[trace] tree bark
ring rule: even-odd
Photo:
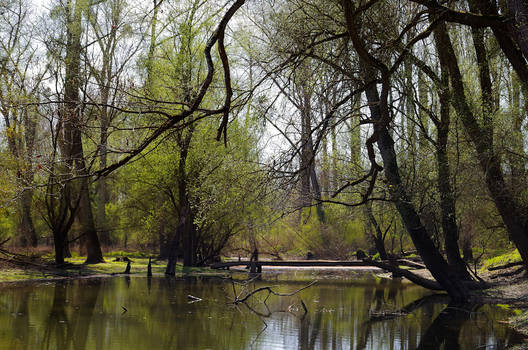
[[[302,100],[301,118],[301,140],[300,167],[299,171],[300,175],[300,202],[301,208],[310,207],[312,204],[312,199],[310,189],[310,176],[311,169],[312,153],[309,147],[311,144],[310,140],[311,140],[310,97],[307,91],[301,87],[300,92]]]
[[[528,219],[526,208],[517,201],[505,184],[500,159],[490,147],[489,135],[478,123],[466,100],[462,78],[456,57],[445,24],[441,24],[436,28],[434,33],[436,44],[439,49],[439,55],[449,70],[450,80],[452,88],[456,93],[451,97],[452,104],[460,117],[467,133],[476,150],[480,166],[485,175],[487,187],[505,224],[511,239],[515,244],[525,264],[525,267],[528,271]]]
[[[70,0],[66,2],[67,30],[67,39],[65,63],[64,98],[64,146],[66,150],[67,163],[73,175],[80,178],[69,181],[68,186],[80,196],[78,215],[78,219],[81,226],[81,240],[85,242],[87,251],[86,263],[98,263],[104,261],[93,217],[89,193],[88,174],[85,163],[82,141],[80,103],[79,91],[81,78],[80,73],[80,59],[82,47],[81,43],[82,25],[81,26],[82,16],[85,6],[81,0],[74,2]]]
[[[109,194],[106,177],[102,177],[98,179],[96,188],[97,192],[97,229],[101,238],[101,243],[108,245],[111,243],[109,233],[107,226],[106,210],[106,205],[109,200]],[[106,168],[107,164],[108,129],[109,127],[109,115],[107,107],[103,106],[101,111],[100,122],[101,122],[100,129],[99,160],[99,165],[101,169]],[[110,81],[107,81],[105,86],[101,90],[101,103],[105,105],[109,102],[109,87]]]
[[[18,228],[20,236],[23,240],[23,246],[28,244],[33,247],[36,247],[38,244],[38,237],[34,225],[31,213],[31,209],[33,200],[33,189],[25,189],[21,195],[20,202],[20,211],[19,226]]]
[[[381,98],[375,84],[368,85],[365,91],[374,128],[374,136],[383,161],[385,175],[396,207],[417,250],[432,275],[447,292],[454,301],[461,302],[467,300],[468,296],[467,289],[449,266],[433,243],[404,187],[399,171],[393,140],[388,130],[388,125],[390,117],[387,101],[389,88],[389,80],[388,69],[382,62],[371,56],[360,37],[354,15],[354,6],[351,0],[342,0],[348,34],[360,59],[360,64],[365,80],[376,76],[378,70],[381,74],[382,87]]]
[[[383,162],[386,179],[390,186],[393,197],[395,201],[395,205],[410,236],[418,252],[432,275],[454,300],[459,301],[467,300],[468,294],[467,289],[463,286],[460,280],[454,273],[435,246],[428,233],[423,225],[419,216],[406,192],[400,176],[397,161],[396,154],[394,150],[394,142],[386,128],[381,129],[377,128],[379,134],[377,143]],[[381,121],[381,115],[379,106],[380,102],[379,95],[376,87],[374,86],[367,89],[366,93],[371,112],[371,116],[375,122]]]
[[[182,132],[178,132],[176,136],[179,149],[179,159],[177,172],[178,194],[178,200],[177,207],[179,223],[175,235],[171,240],[169,255],[169,264],[174,265],[176,260],[177,250],[179,240],[181,239],[183,254],[183,266],[195,266],[197,262],[197,233],[196,226],[194,222],[194,212],[189,199],[188,176],[186,169],[187,159],[191,141],[194,131],[194,123],[187,128],[186,135],[182,135]],[[168,263],[167,271],[172,273],[173,266],[171,268]]]
[[[508,154],[508,161],[511,171],[510,187],[513,194],[518,188],[526,188],[527,183],[526,176],[526,154],[524,150],[523,139],[523,132],[522,128],[525,117],[525,115],[521,106],[521,90],[518,77],[515,72],[511,72],[511,85],[510,110],[513,120],[513,125],[511,139],[511,150]],[[525,103],[528,103],[528,99],[525,98]]]
[[[301,184],[301,203],[302,207],[310,207],[315,199],[316,203],[316,209],[319,221],[324,223],[325,219],[323,206],[321,202],[321,190],[315,168],[315,158],[311,125],[311,100],[312,92],[310,91],[306,81],[300,81],[300,92],[302,103],[300,104],[301,108],[301,160],[300,164]]]
[[[459,230],[456,219],[455,194],[450,182],[451,176],[450,166],[447,148],[450,120],[450,105],[449,80],[448,69],[443,64],[441,59],[441,78],[442,86],[439,92],[440,108],[440,119],[437,124],[437,137],[436,154],[438,173],[438,187],[440,195],[441,218],[445,244],[446,254],[448,263],[462,280],[471,280],[470,276],[465,263],[460,254],[459,242]]]
[[[516,23],[516,19],[512,17],[511,11],[509,23],[504,23],[502,27],[493,26],[491,29],[501,49],[512,66],[513,68],[521,79],[525,87],[528,88],[528,66],[526,60],[528,56],[523,57],[523,53],[520,49],[522,44],[527,39],[519,41],[519,37],[515,37],[522,32],[521,28],[515,28],[520,23]],[[498,15],[499,11],[495,2],[491,0],[471,0],[470,4],[474,9],[478,9],[483,15]],[[509,6],[513,5],[513,12],[515,13],[516,9],[522,11],[516,14],[520,16],[518,19],[522,19],[523,10],[514,5],[519,4],[524,0],[508,0]]]

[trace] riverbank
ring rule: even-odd
[[[67,258],[64,267],[57,268],[52,260],[44,258],[33,258],[10,260],[6,259],[0,260],[0,283],[21,282],[45,280],[55,280],[85,277],[106,276],[111,276],[124,274],[129,260],[131,266],[129,275],[147,275],[149,259],[145,257],[131,255],[121,255],[111,254],[104,257],[105,262],[96,264],[84,264],[85,257]],[[197,267],[185,268],[180,264],[176,264],[176,274],[216,275],[225,275],[226,271],[216,271],[212,270],[207,267]],[[152,274],[164,274],[166,266],[166,261],[160,261],[151,259]]]

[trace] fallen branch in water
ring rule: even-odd
[[[301,291],[310,287],[316,283],[316,281],[312,281],[312,282],[305,286],[293,292],[289,293],[279,293],[274,291],[271,286],[260,287],[252,291],[247,293],[244,297],[241,298],[235,294],[235,297],[234,304],[243,303],[249,299],[252,296],[258,293],[265,291],[269,292],[268,293],[264,302],[268,299],[270,295],[281,296],[292,296],[300,292]]]
[[[247,290],[249,285],[256,280],[257,280],[261,277],[260,276],[256,276],[247,280],[242,282],[236,281],[231,276],[225,279],[229,280],[231,283],[233,293],[235,300],[239,299],[240,296]],[[237,284],[242,286],[242,288],[238,294],[235,285]]]
[[[369,320],[365,321],[368,323],[372,323],[394,319],[398,317],[407,315],[419,309],[424,305],[433,303],[448,303],[450,299],[446,294],[434,294],[427,296],[423,297],[412,302],[399,309],[395,310],[374,310],[369,312],[370,316]]]
[[[187,299],[189,300],[189,304],[197,302],[202,301],[202,299],[189,294],[188,296],[187,294]]]

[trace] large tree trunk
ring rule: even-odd
[[[316,203],[316,209],[319,221],[324,223],[325,219],[323,206],[321,202],[321,190],[315,169],[315,158],[311,125],[311,98],[312,94],[306,82],[301,82],[300,93],[302,101],[301,106],[301,159],[300,166],[301,188],[301,207],[310,207],[315,199]]]
[[[371,56],[359,34],[354,11],[354,6],[351,0],[342,0],[348,34],[360,59],[360,65],[364,74],[364,80],[369,80],[376,76],[377,71],[381,72],[382,88],[381,99],[376,84],[369,83],[365,91],[374,128],[374,136],[383,161],[385,175],[396,207],[409,234],[418,252],[432,275],[447,292],[454,301],[461,302],[468,299],[468,290],[454,273],[433,243],[404,187],[399,171],[393,140],[388,129],[390,117],[387,101],[389,88],[388,68],[382,63]]]
[[[312,152],[309,148],[311,144],[308,140],[311,140],[310,99],[306,91],[301,91],[303,99],[301,114],[301,138],[300,167],[299,171],[300,177],[300,204],[301,208],[309,207],[312,203],[312,199],[310,189],[310,176]]]
[[[23,110],[24,126],[24,133],[25,147],[24,164],[26,164],[28,170],[22,176],[24,180],[24,186],[29,187],[21,194],[21,207],[22,211],[21,228],[24,235],[28,240],[31,246],[36,247],[38,243],[38,236],[36,232],[32,218],[31,211],[33,200],[33,189],[30,187],[33,185],[34,177],[34,165],[33,161],[35,145],[36,131],[36,120],[32,117],[27,109]]]
[[[98,179],[97,186],[97,228],[102,243],[106,245],[111,244],[109,232],[107,227],[106,206],[109,200],[109,195],[106,176]],[[101,115],[99,155],[99,165],[102,170],[107,166],[107,153],[108,137],[109,117],[107,107],[103,105]],[[100,102],[104,105],[108,104],[109,97],[108,86],[101,89],[102,101]]]
[[[435,30],[435,40],[439,49],[439,56],[445,63],[449,70],[451,85],[454,92],[451,100],[454,107],[461,119],[465,129],[475,147],[480,166],[485,175],[487,187],[505,224],[511,239],[515,244],[523,260],[525,267],[528,271],[528,215],[526,215],[526,208],[518,202],[507,187],[504,179],[500,160],[491,147],[492,141],[488,132],[480,126],[476,118],[470,108],[465,96],[462,78],[456,57],[445,24],[441,24]]]
[[[181,131],[176,134],[179,151],[179,159],[177,172],[178,192],[178,202],[175,206],[178,213],[178,226],[175,234],[170,240],[169,255],[169,259],[165,274],[173,276],[175,268],[177,252],[181,239],[184,260],[183,263],[184,266],[195,266],[198,261],[197,256],[197,233],[196,226],[194,222],[195,216],[189,199],[188,176],[186,169],[187,156],[190,149],[192,136],[194,131],[194,123],[187,128],[185,136]]]
[[[81,229],[81,242],[83,242],[86,248],[87,256],[85,263],[90,264],[94,264],[104,262],[100,244],[98,237],[97,230],[95,226],[95,222],[93,217],[92,208],[89,196],[88,180],[85,176],[81,181],[80,195],[81,197],[78,210],[78,217]]]
[[[55,259],[55,263],[58,265],[62,265],[64,264],[66,255],[65,246],[67,246],[67,232],[56,230],[53,234],[54,241]]]
[[[449,89],[449,77],[447,67],[441,65],[441,76],[443,88],[439,91],[440,109],[440,119],[437,125],[437,137],[436,154],[438,173],[438,188],[440,195],[441,219],[444,237],[446,254],[448,263],[458,275],[462,279],[467,280],[471,279],[465,263],[460,254],[459,243],[459,230],[456,219],[455,194],[450,182],[451,176],[447,149],[448,145],[448,137],[450,121],[450,107],[449,100],[450,96]]]
[[[88,174],[85,163],[82,143],[80,103],[79,91],[81,78],[80,73],[80,59],[82,47],[81,43],[82,25],[81,27],[82,14],[85,9],[85,4],[79,0],[74,3],[70,0],[66,5],[67,27],[67,39],[65,63],[64,98],[64,146],[68,164],[71,168],[72,174],[80,177],[69,182],[68,186],[80,196],[79,209],[77,213],[81,228],[81,239],[86,242],[87,256],[86,263],[104,262],[94,222],[89,193]]]
[[[406,192],[399,173],[396,155],[394,148],[394,143],[388,131],[384,126],[381,130],[378,126],[378,138],[377,145],[383,160],[384,170],[387,181],[389,183],[396,207],[409,234],[419,254],[422,258],[425,264],[433,276],[446,290],[453,300],[460,301],[466,300],[468,296],[468,292],[459,279],[449,266],[435,246],[429,234],[422,223],[420,218]],[[370,108],[372,118],[374,122],[381,122],[380,99],[376,86],[371,86],[366,91],[367,98]]]
[[[26,246],[29,245],[33,247],[36,247],[38,243],[38,237],[34,225],[31,214],[31,210],[33,199],[33,189],[25,189],[21,195],[19,202],[20,207],[19,212],[20,215],[18,225],[18,230],[21,240],[22,246]]]
[[[514,193],[520,188],[526,188],[527,183],[526,174],[526,155],[523,143],[523,123],[526,116],[525,112],[521,106],[521,90],[518,77],[513,71],[511,74],[511,81],[510,112],[513,119],[513,123],[511,139],[511,150],[508,154],[508,161],[511,171],[510,185],[512,193]],[[525,96],[525,103],[528,103],[528,96]]]
[[[107,165],[108,131],[111,121],[114,116],[113,110],[109,106],[113,103],[112,96],[115,99],[117,92],[112,87],[114,82],[120,80],[120,71],[124,66],[116,58],[116,50],[119,40],[117,31],[121,24],[123,5],[119,0],[114,0],[109,4],[111,12],[105,20],[110,20],[112,25],[109,33],[102,36],[97,37],[98,44],[102,54],[102,64],[101,68],[94,76],[99,86],[99,91],[101,99],[99,108],[100,114],[99,165],[100,169],[104,169]],[[111,245],[110,234],[107,225],[107,220],[105,208],[109,200],[109,191],[106,177],[100,177],[97,183],[97,228],[101,242],[106,245]],[[93,15],[96,17],[91,19],[92,26],[97,29],[97,15]],[[152,58],[149,50],[149,61]],[[157,8],[154,10],[157,15]],[[150,89],[149,84],[146,89]]]

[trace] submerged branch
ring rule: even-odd
[[[449,301],[449,297],[445,294],[433,294],[421,298],[414,301],[397,310],[390,311],[376,312],[372,312],[369,319],[366,323],[373,323],[390,320],[403,316],[407,315],[419,309],[427,304],[436,303],[443,303],[447,304]]]
[[[293,292],[289,293],[280,293],[276,292],[269,286],[261,287],[249,292],[243,297],[241,298],[237,296],[235,297],[234,304],[243,303],[249,299],[252,296],[256,294],[265,291],[269,292],[266,298],[267,299],[270,295],[281,296],[292,296],[310,287],[316,283],[318,281],[312,281],[312,282],[305,286]]]

